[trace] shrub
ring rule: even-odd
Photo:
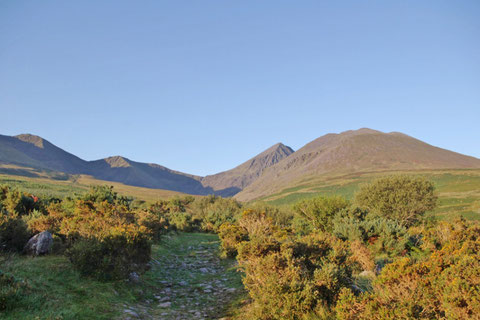
[[[480,229],[477,225],[472,225],[462,230],[454,229],[447,233],[450,240],[432,251],[426,258],[419,260],[406,257],[398,259],[384,268],[379,276],[374,282],[374,291],[356,297],[348,290],[343,291],[336,308],[338,318],[343,319],[414,319],[418,318],[427,319],[471,319],[477,317],[480,311]]]
[[[247,209],[259,212],[264,212],[266,216],[271,218],[274,224],[281,227],[291,227],[293,218],[294,218],[295,214],[290,208],[286,206],[282,207],[273,206],[265,203],[260,202],[256,202],[256,203],[249,205]]]
[[[403,225],[407,227],[416,224],[426,211],[432,210],[436,207],[437,198],[434,192],[435,187],[432,182],[420,177],[414,177],[402,175],[395,175],[378,179],[361,187],[359,191],[355,194],[355,204],[361,208],[365,209],[372,215],[398,221]]]
[[[23,220],[19,216],[15,214],[0,214],[0,250],[4,251],[17,252],[22,252],[25,245],[28,241],[32,235],[28,230],[27,226]]]
[[[0,201],[5,210],[10,213],[14,213],[20,215],[24,215],[28,214],[35,209],[40,209],[41,205],[37,198],[21,192],[19,190],[13,189],[7,186],[0,186]]]
[[[294,205],[294,209],[297,214],[306,219],[317,229],[323,232],[332,230],[332,220],[337,213],[349,206],[349,202],[343,198],[338,196],[328,197],[319,196],[315,198],[303,200]]]
[[[312,234],[295,241],[288,237],[275,240],[271,238],[269,243],[247,241],[240,243],[238,258],[240,267],[245,273],[243,282],[252,299],[251,312],[251,317],[255,319],[301,319],[310,316],[322,317],[331,314],[331,307],[334,306],[341,288],[351,285],[352,273],[352,266],[349,259],[350,255],[347,244],[328,235]]]
[[[410,237],[406,228],[396,221],[378,217],[373,217],[369,215],[359,214],[360,211],[353,209],[353,213],[341,214],[337,215],[333,221],[333,234],[341,239],[352,242],[359,241],[368,247],[377,258],[392,258],[406,253],[410,243]]]
[[[124,235],[108,236],[101,240],[93,238],[78,240],[65,252],[74,266],[83,275],[92,276],[102,280],[109,280],[126,278],[132,272],[136,272],[140,273],[146,270],[146,266],[150,259],[150,244],[146,238],[129,239]]]
[[[138,224],[145,227],[154,240],[159,240],[161,236],[167,232],[171,228],[169,223],[167,219],[162,216],[156,215],[148,211],[143,211],[143,210],[136,213],[137,219]]]
[[[237,247],[239,243],[248,239],[246,230],[242,228],[236,224],[229,223],[225,223],[220,226],[219,230],[218,235],[221,241],[221,245],[222,251],[221,255],[225,257],[234,258],[237,254]]]

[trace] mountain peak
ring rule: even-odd
[[[219,194],[225,196],[233,195],[252,183],[269,167],[274,165],[285,158],[294,153],[293,149],[281,143],[277,143],[259,154],[236,167],[230,170],[213,175],[207,176],[202,179],[202,184],[207,187],[211,187],[215,191],[220,191]]]
[[[348,130],[340,133],[339,135],[344,135],[342,136],[350,135],[354,135],[373,134],[383,134],[383,132],[375,130],[368,128],[359,128],[361,129],[353,130]]]
[[[113,156],[103,159],[111,168],[122,167],[129,167],[131,166],[130,161],[129,159],[116,155],[118,156]]]
[[[267,149],[250,160],[252,160],[258,157],[262,156],[266,154],[277,153],[281,153],[286,156],[287,156],[294,152],[294,150],[280,142],[275,144],[274,145]]]
[[[366,128],[356,130],[346,131],[339,134],[327,134],[309,143],[297,151],[291,156],[267,169],[260,178],[255,181],[236,196],[240,200],[250,200],[280,191],[289,187],[301,181],[307,177],[336,176],[358,172],[366,172],[414,170],[459,169],[480,168],[480,159],[478,159],[435,147],[407,135],[398,132],[386,133]]]
[[[30,134],[21,134],[14,136],[14,137],[24,142],[32,144],[39,148],[44,148],[44,139],[38,136]]]

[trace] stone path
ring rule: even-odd
[[[155,286],[155,292],[153,298],[132,306],[124,306],[123,319],[219,319],[223,317],[229,304],[239,293],[240,280],[238,273],[234,271],[233,262],[220,259],[217,254],[219,242],[215,235],[185,234],[182,237],[187,237],[186,241],[174,243],[169,247],[169,240],[165,238],[163,247],[167,246],[167,250],[159,249],[153,252],[149,277]],[[173,236],[170,240],[174,242]]]

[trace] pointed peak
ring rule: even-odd
[[[274,145],[266,150],[264,151],[267,152],[276,152],[281,151],[287,154],[288,155],[294,152],[294,150],[290,147],[280,142]]]
[[[44,148],[44,144],[45,140],[42,138],[38,136],[30,134],[21,134],[14,136],[14,137],[24,142],[32,144],[39,148]]]
[[[124,157],[120,156],[116,155],[118,156],[113,156],[103,159],[104,161],[110,165],[110,167],[114,168],[115,167],[130,167],[130,160]]]

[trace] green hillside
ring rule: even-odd
[[[63,176],[59,177],[50,175],[44,172],[43,175],[37,176],[29,171],[22,172],[22,175],[16,175],[1,173],[4,168],[0,168],[0,185],[5,184],[39,196],[52,196],[62,198],[70,195],[83,193],[89,189],[91,185],[108,185],[113,186],[118,193],[125,196],[131,196],[137,199],[145,201],[152,201],[185,195],[185,194],[178,192],[160,189],[154,189],[130,186],[121,183],[101,180],[96,179],[90,176],[85,175]],[[30,172],[32,176],[24,176]]]
[[[469,170],[400,171],[393,172],[373,173],[364,173],[354,174],[337,177],[319,177],[306,179],[297,185],[283,190],[275,194],[259,199],[271,204],[283,206],[288,206],[301,199],[313,197],[319,195],[331,195],[336,194],[351,199],[360,185],[384,174],[405,173],[424,176],[431,180],[435,183],[439,199],[438,208],[431,214],[441,219],[451,219],[455,217],[462,216],[469,219],[480,220],[480,170],[473,169]]]

